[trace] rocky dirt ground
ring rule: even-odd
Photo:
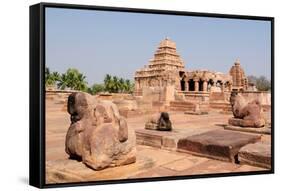
[[[261,171],[266,169],[245,164],[242,165],[229,162],[225,162],[208,158],[196,156],[186,153],[171,151],[144,145],[137,145],[137,162],[129,165],[111,168],[99,171],[95,171],[87,167],[81,162],[74,160],[70,160],[64,150],[65,146],[65,136],[70,123],[69,116],[62,103],[47,99],[46,104],[46,183],[55,183],[76,182],[121,179],[156,177],[202,174],[208,174],[234,172],[255,171]],[[227,114],[223,114],[214,111],[206,115],[187,115],[182,112],[178,112],[172,111],[170,117],[174,128],[179,129],[186,129],[190,136],[213,130],[222,129],[224,124],[226,124],[228,119],[231,115]],[[127,119],[128,127],[136,129],[143,129],[146,119],[150,116],[138,116],[136,117]],[[270,135],[262,135],[261,143],[270,143]]]

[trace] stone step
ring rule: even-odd
[[[171,102],[170,103],[170,110],[175,111],[191,111],[195,110],[195,106],[196,108],[195,104],[189,102],[179,101],[173,101]]]
[[[271,169],[271,145],[268,143],[263,143],[259,142],[254,144],[249,144],[245,146],[240,149],[238,155],[238,159],[240,162],[240,164],[247,164],[260,167]]]
[[[221,109],[225,111],[232,111],[232,108],[230,104],[228,103],[213,102],[210,102],[209,106],[211,107],[209,108],[216,109]]]

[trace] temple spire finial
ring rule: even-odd
[[[238,57],[235,62],[235,64],[240,64],[240,61]]]

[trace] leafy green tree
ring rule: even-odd
[[[263,76],[258,77],[254,76],[250,75],[252,76],[248,76],[248,79],[249,83],[253,83],[259,91],[270,91],[271,87],[271,81],[266,78],[267,77]]]
[[[271,81],[267,80],[266,77],[262,76],[258,78],[256,82],[256,86],[258,90],[263,91],[270,91],[271,89]]]
[[[94,95],[98,93],[102,92],[106,89],[105,88],[103,84],[94,84],[91,89],[91,93]]]
[[[87,89],[87,87],[86,76],[85,76],[76,69],[75,68],[71,68],[67,70],[66,73],[62,74],[60,78],[60,80],[58,84],[59,88],[65,90],[63,89],[69,88],[73,90],[86,91]]]

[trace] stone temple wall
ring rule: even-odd
[[[265,106],[271,106],[271,92],[263,91],[244,91],[246,92],[242,92],[238,93],[241,94],[247,101],[251,101],[255,99],[259,100],[262,105]]]

